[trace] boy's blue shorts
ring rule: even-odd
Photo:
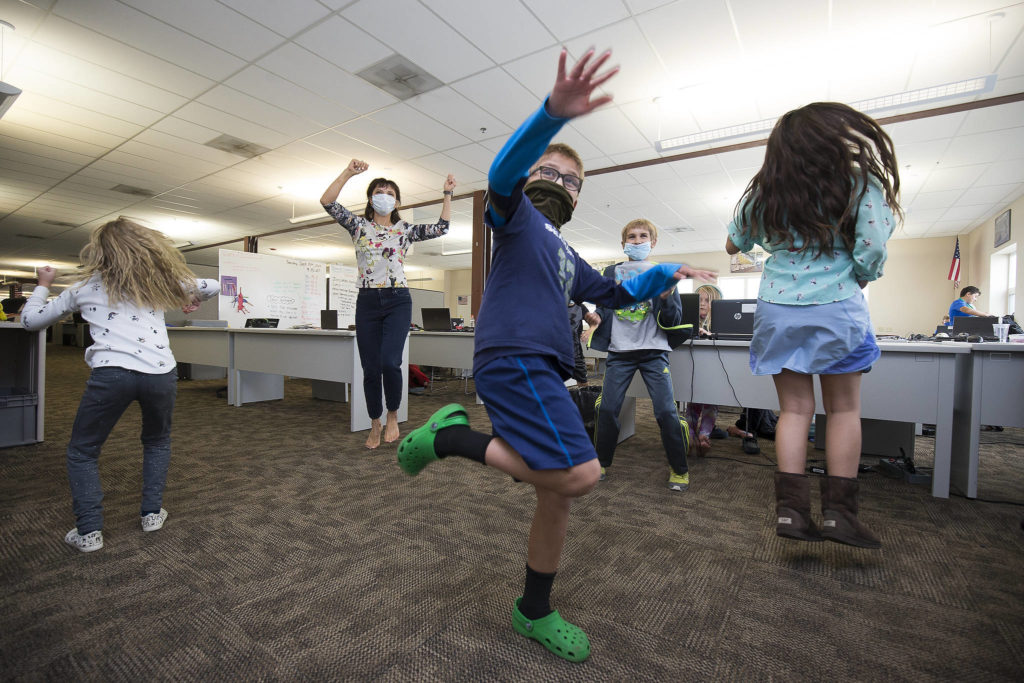
[[[597,454],[586,432],[582,418],[560,376],[554,358],[538,355],[499,357],[474,371],[475,388],[484,403],[492,424],[494,434],[506,440],[533,470],[564,469],[595,459]]]

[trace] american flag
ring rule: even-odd
[[[947,280],[954,281],[956,286],[959,286],[960,266],[960,258],[959,239],[957,236],[954,252],[951,263]]]

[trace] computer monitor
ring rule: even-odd
[[[436,331],[449,332],[452,330],[451,315],[448,308],[422,308],[421,311],[423,324],[422,327],[424,331]]]
[[[758,299],[721,299],[711,301],[711,332],[723,336],[734,338],[751,338],[753,333],[753,321]]]
[[[278,328],[279,319],[269,318],[247,318],[245,324],[245,328]]]
[[[682,294],[681,292],[680,296],[682,308],[682,314],[681,325],[690,324],[692,328],[693,337],[696,338],[699,321],[699,294],[693,293]]]
[[[999,322],[999,318],[994,316],[988,317],[983,317],[968,315],[964,316],[958,316],[953,318],[953,335],[964,333],[986,337],[991,337],[996,336],[992,325]]]

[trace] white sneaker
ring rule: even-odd
[[[162,507],[158,513],[151,513],[141,517],[141,524],[143,532],[151,532],[161,529],[169,513],[164,509]]]
[[[79,534],[76,527],[66,534],[64,541],[81,552],[92,552],[103,548],[103,538],[101,530],[91,532],[83,536]]]

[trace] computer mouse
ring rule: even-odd
[[[966,340],[971,343],[980,343],[984,341],[983,337],[978,335],[969,335]]]
[[[935,338],[940,339],[949,339],[949,334],[945,333],[939,333],[935,335]]]

